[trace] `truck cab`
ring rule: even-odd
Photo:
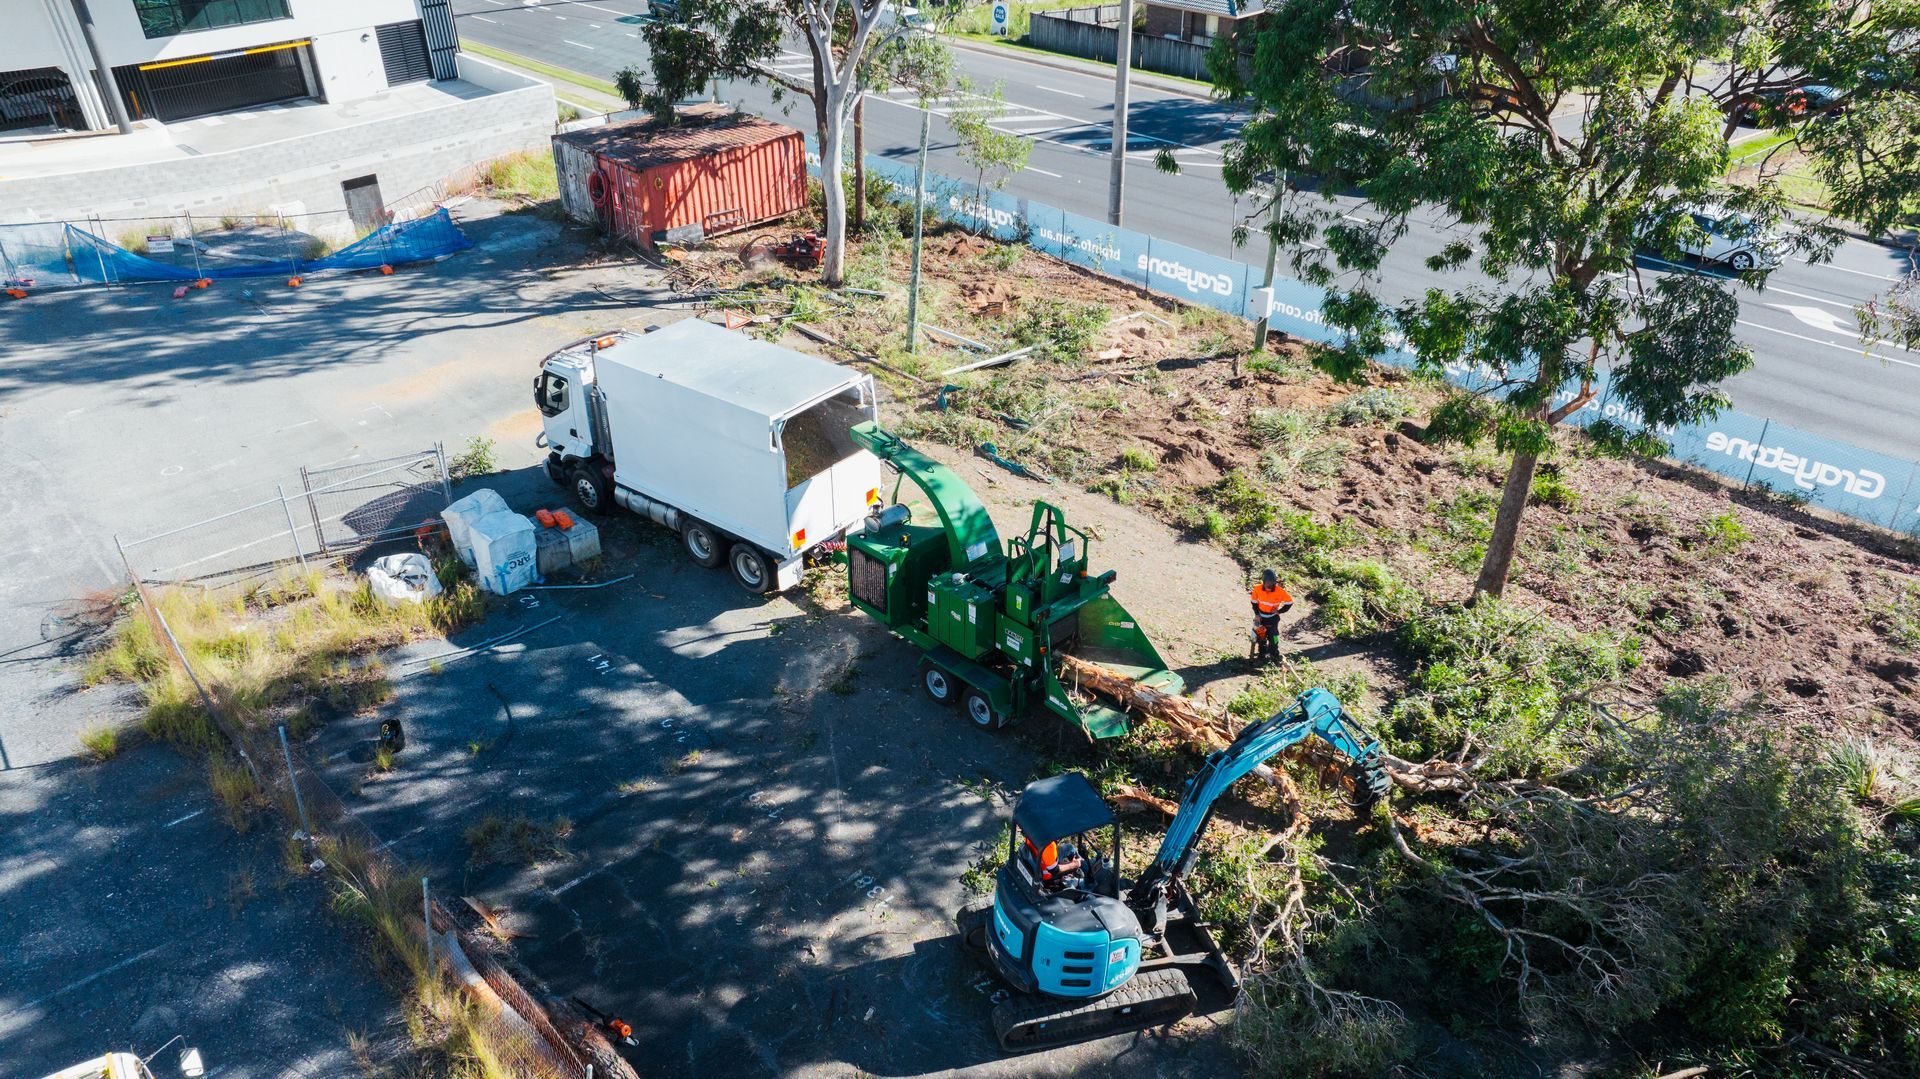
[[[570,487],[568,476],[554,474],[556,465],[564,460],[593,458],[595,452],[589,396],[594,388],[594,372],[591,353],[579,349],[577,344],[548,356],[535,380],[535,404],[542,417],[543,441],[549,452],[549,475],[558,483]]]

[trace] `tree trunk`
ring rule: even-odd
[[[1502,596],[1515,551],[1519,529],[1538,461],[1537,453],[1516,452],[1513,457],[1493,529],[1470,603],[1485,595]]]
[[[864,162],[864,92],[856,100],[853,113],[854,135],[853,162],[854,184],[854,198],[852,212],[852,229],[857,234],[864,232],[865,224],[864,217],[866,188]]]
[[[823,188],[825,219],[823,229],[824,253],[821,269],[821,281],[829,287],[837,287],[843,283],[847,224],[843,153],[844,113],[837,102],[830,99],[827,105],[821,140],[821,181]]]

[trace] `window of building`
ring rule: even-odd
[[[146,37],[157,38],[221,27],[290,18],[287,0],[132,0]]]

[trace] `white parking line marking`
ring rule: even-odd
[[[597,875],[606,870],[609,866],[602,866],[589,871],[567,882],[555,889],[549,891],[550,896],[557,897],[581,883]]]
[[[473,15],[471,17],[478,21],[484,22],[492,24],[497,24],[497,20],[487,18],[483,16]]]
[[[204,808],[194,811],[168,822],[161,827],[165,828],[171,828],[201,815],[205,813],[207,809]]]
[[[0,1014],[0,1019],[8,1018],[71,991],[85,986],[101,978],[119,971],[162,950],[166,945],[159,945],[78,980],[39,998],[19,1006],[4,1014]]]
[[[595,51],[594,47],[586,45],[566,39],[562,39],[564,43],[590,51]]]

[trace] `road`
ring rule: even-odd
[[[1738,334],[1755,352],[1755,367],[1725,384],[1736,408],[1835,440],[1909,459],[1920,457],[1920,354],[1883,345],[1868,356],[1854,326],[1853,308],[1882,291],[1913,265],[1907,255],[1876,244],[1848,239],[1825,266],[1791,262],[1774,271],[1764,292],[1743,292]],[[1131,97],[1126,226],[1209,253],[1257,264],[1264,253],[1233,246],[1232,234],[1251,206],[1226,190],[1220,179],[1220,155],[1239,118],[1233,106],[1137,82]],[[1019,50],[955,49],[961,70],[983,88],[1000,83],[1007,106],[993,125],[1033,141],[1029,165],[1006,186],[1006,192],[1100,220],[1107,214],[1112,77],[1039,63]],[[540,61],[608,79],[623,66],[648,71],[648,54],[638,31],[646,0],[454,0],[462,37]],[[1450,238],[1442,224],[1419,220],[1397,246],[1383,277],[1383,291],[1396,299],[1459,280],[1459,274],[1435,274],[1423,265]],[[909,92],[897,91],[869,99],[866,139],[869,153],[908,161],[917,147],[920,111]],[[722,84],[722,95],[745,109],[810,128],[809,116],[792,94],[779,101],[765,86]],[[936,118],[929,168],[959,178],[970,173],[944,120],[960,101],[932,102]],[[1171,147],[1182,167],[1178,176],[1154,168],[1156,150]],[[774,66],[798,76],[808,71],[804,55],[788,52]],[[1641,272],[1651,275],[1674,270],[1648,261]],[[1363,212],[1350,199],[1342,211]]]

